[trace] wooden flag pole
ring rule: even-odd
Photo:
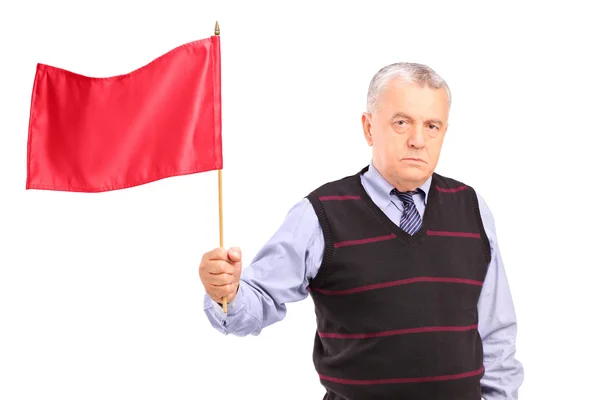
[[[223,217],[222,184],[222,170],[218,170],[218,175],[219,209],[219,216],[220,238],[220,247],[222,248],[224,247],[223,230]],[[227,313],[227,297],[223,297],[222,302],[224,312]]]
[[[223,248],[224,246],[223,223],[223,206],[222,183],[222,171],[220,168],[218,171],[218,185],[219,207],[219,220],[220,242],[220,247]],[[215,24],[214,33],[216,36],[220,35],[220,28],[217,20]],[[227,298],[223,296],[222,303],[224,312],[227,313]]]

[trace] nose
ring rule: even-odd
[[[423,128],[420,126],[416,126],[413,130],[412,128],[408,141],[408,145],[413,148],[422,149],[425,145],[425,136]]]

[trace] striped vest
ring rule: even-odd
[[[313,360],[321,382],[327,390],[326,400],[406,399],[415,400],[481,400],[480,380],[483,375],[483,356],[481,339],[479,335],[477,303],[490,260],[490,246],[482,223],[475,191],[469,186],[438,174],[433,175],[421,229],[413,237],[401,230],[370,198],[361,183],[361,175],[367,167],[358,173],[319,187],[307,196],[316,211],[325,239],[325,253],[319,272],[309,285],[310,294],[314,302],[317,321]]]

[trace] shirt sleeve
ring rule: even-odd
[[[482,395],[485,400],[517,400],[519,388],[523,382],[524,374],[523,365],[515,358],[517,327],[516,315],[508,282],[507,276],[499,249],[494,220],[490,210],[482,197],[478,195],[479,205],[485,231],[490,242],[491,252],[491,260],[487,274],[483,284],[478,306],[479,320],[479,330],[483,345],[485,373],[481,381]]]
[[[286,303],[295,302],[305,299],[308,295],[308,287],[309,279],[315,276],[321,263],[324,251],[324,240],[322,231],[312,205],[308,199],[304,198],[292,207],[280,227],[270,239],[260,250],[248,266],[243,267],[238,292],[232,302],[228,304],[228,314],[224,313],[221,306],[206,294],[204,298],[204,311],[212,326],[223,334],[232,334],[236,336],[258,335],[266,327],[283,319],[286,313]]]

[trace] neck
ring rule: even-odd
[[[416,183],[414,182],[410,182],[403,180],[405,181],[397,182],[390,182],[398,191],[403,192],[410,192],[415,190],[421,186],[425,181]]]
[[[394,176],[384,169],[379,167],[375,161],[373,161],[373,165],[385,180],[399,191],[404,192],[408,192],[413,191],[420,187],[426,182],[428,178],[423,179],[419,180],[411,180],[399,178]]]

